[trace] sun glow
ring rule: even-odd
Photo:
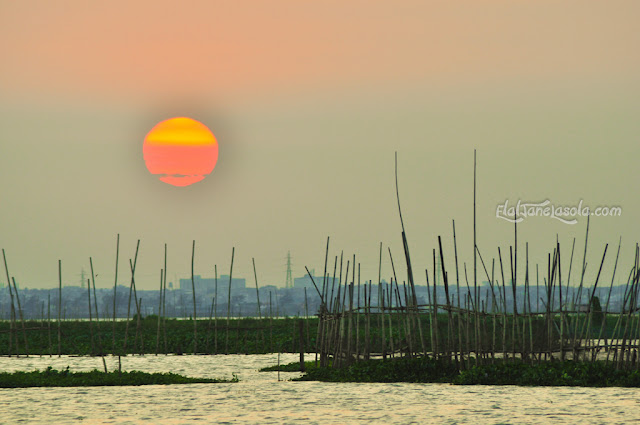
[[[161,181],[176,186],[187,186],[203,179],[214,170],[218,157],[218,143],[212,132],[203,124],[198,121],[185,117],[177,117],[160,122],[149,131],[144,140],[143,149],[143,154],[146,166],[150,173],[158,176]]]

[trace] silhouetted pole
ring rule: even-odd
[[[58,355],[60,358],[61,352],[61,311],[62,289],[61,266],[61,260],[59,260],[59,290],[58,307],[57,311],[58,315]]]
[[[229,282],[228,293],[227,316],[227,327],[226,331],[225,352],[227,354],[229,354],[228,349],[230,320],[231,304],[230,305],[231,294],[232,276],[233,266],[235,247],[232,247],[232,255],[230,269]]]
[[[115,355],[115,336],[116,306],[116,302],[117,280],[118,265],[119,251],[119,234],[117,234],[117,242],[116,257],[115,272],[114,287],[113,310],[113,316],[112,339],[112,350]]]
[[[197,323],[196,300],[195,290],[194,275],[194,268],[195,246],[195,240],[193,240],[192,248],[191,271],[192,294],[193,298],[193,310],[194,332],[194,356],[197,352]]]
[[[305,370],[304,351],[304,324],[302,319],[299,319],[298,322],[299,337],[300,357],[300,369],[303,373]]]

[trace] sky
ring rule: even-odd
[[[585,280],[594,281],[605,245],[609,244],[602,275],[610,282],[618,244],[622,240],[617,283],[626,281],[640,236],[640,201],[633,190],[640,177],[636,159],[640,153],[640,34],[637,30],[638,1],[477,0],[451,1],[237,1],[125,1],[96,2],[70,1],[0,1],[0,244],[5,250],[10,273],[22,287],[57,287],[60,259],[64,285],[79,285],[81,270],[89,271],[89,256],[94,261],[97,287],[110,287],[115,282],[116,238],[120,235],[118,283],[128,285],[131,277],[129,263],[140,240],[136,274],[138,289],[157,289],[167,243],[169,281],[191,276],[192,242],[196,241],[194,273],[205,276],[228,274],[234,249],[233,275],[255,285],[251,258],[256,262],[259,285],[285,286],[287,251],[291,253],[294,277],[305,275],[305,266],[321,275],[329,236],[329,271],[340,254],[360,264],[361,279],[377,281],[380,243],[383,247],[382,278],[392,277],[389,249],[400,281],[406,279],[394,178],[394,154],[398,153],[398,181],[403,217],[417,284],[425,284],[424,269],[432,270],[432,254],[442,236],[446,268],[454,274],[453,219],[462,281],[465,267],[473,282],[473,209],[474,149],[477,156],[477,245],[490,273],[499,246],[507,269],[509,246],[514,245],[515,225],[495,216],[498,205],[548,201],[555,206],[621,207],[620,217],[590,217]],[[141,152],[145,135],[157,122],[176,116],[188,116],[207,124],[219,142],[219,158],[214,171],[202,181],[184,188],[167,185],[148,172]],[[531,271],[538,263],[542,282],[548,254],[559,240],[566,271],[575,237],[575,263],[582,262],[587,220],[580,215],[572,225],[550,217],[528,217],[517,225],[518,283],[523,282],[527,242]],[[487,280],[479,264],[477,280]],[[575,270],[570,284],[580,281]]]

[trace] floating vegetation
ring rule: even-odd
[[[277,365],[261,368],[258,372],[301,372],[300,362],[294,362],[287,364]],[[308,371],[317,368],[316,361],[306,361],[305,364],[305,370]]]
[[[451,382],[454,377],[459,373],[457,367],[454,363],[443,360],[436,360],[429,358],[398,358],[393,360],[384,360],[378,359],[358,362],[347,366],[337,368],[331,367],[321,367],[309,369],[306,374],[295,380],[306,381],[349,382],[408,382],[441,383]]]
[[[325,367],[308,369],[306,374],[295,380],[308,381],[345,382],[375,382],[450,383],[458,385],[509,385],[532,386],[573,386],[596,387],[640,387],[640,371],[635,369],[631,370],[617,369],[614,364],[602,361],[594,362],[576,362],[568,360],[563,362],[526,363],[521,361],[509,362],[498,362],[491,364],[474,365],[470,369],[459,372],[456,363],[441,359],[423,358],[400,358],[392,360],[375,360],[363,361],[339,368]]]
[[[640,371],[636,369],[629,370],[616,368],[614,364],[602,361],[594,362],[583,362],[565,361],[563,362],[547,362],[532,364],[521,362],[508,363],[504,362],[479,366],[475,366],[468,370],[461,372],[451,383],[462,385],[509,385],[532,386],[572,386],[595,387],[640,387]]]
[[[75,372],[69,371],[69,367],[62,371],[56,370],[49,367],[43,371],[36,370],[29,372],[20,371],[11,373],[7,372],[0,372],[0,388],[50,387],[108,386],[168,385],[175,384],[210,383],[234,383],[239,381],[235,374],[231,380],[187,377],[172,373],[149,373],[138,371],[115,371],[106,373],[96,370],[88,372]]]

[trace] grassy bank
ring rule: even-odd
[[[0,373],[0,388],[50,387],[106,386],[128,386],[151,385],[186,384],[195,383],[225,383],[238,382],[236,376],[231,380],[187,377],[172,373],[147,373],[138,371],[122,372],[115,371],[106,373],[96,370],[88,372],[72,372],[68,370],[58,371],[50,367],[43,371],[19,372],[10,373],[6,372]]]
[[[640,370],[616,370],[615,365],[603,362],[592,363],[567,361],[561,362],[544,362],[532,364],[520,362],[504,362],[474,366],[459,373],[454,362],[421,358],[404,358],[395,360],[374,360],[358,362],[347,367],[335,369],[329,367],[323,368],[309,367],[306,374],[296,380],[309,381],[342,382],[399,382],[422,383],[450,383],[460,385],[509,385],[532,386],[573,386],[596,387],[640,387]]]
[[[24,331],[21,322],[16,322],[12,331],[9,321],[0,321],[0,355],[46,355],[50,354],[87,355],[112,354],[116,355],[135,354],[153,354],[157,353],[186,354],[196,352],[202,354],[260,354],[276,352],[296,352],[300,349],[297,318],[269,319],[246,318],[230,320],[228,328],[226,319],[210,320],[201,318],[197,322],[197,340],[194,336],[194,320],[165,319],[161,324],[159,333],[157,316],[149,316],[138,321],[134,319],[128,321],[105,321],[95,322],[72,320],[60,322],[60,348],[58,348],[58,322],[24,321]],[[305,321],[303,340],[306,350],[311,350],[315,342],[318,318],[311,318]]]
[[[114,323],[110,320],[93,321],[67,320],[60,321],[60,354],[79,355],[112,354],[116,355],[165,353],[180,354],[197,352],[203,354],[261,354],[277,352],[299,352],[300,346],[299,339],[298,318],[265,319],[251,318],[231,319],[228,327],[226,319],[210,320],[203,318],[197,320],[197,338],[195,338],[193,320],[164,319],[158,333],[158,317],[152,315],[142,319],[120,320]],[[465,333],[462,337],[470,339],[468,345],[487,351],[493,348],[497,350],[518,351],[523,339],[521,334],[512,335],[513,329],[527,329],[525,341],[536,347],[545,345],[549,339],[546,333],[547,325],[542,316],[525,322],[521,316],[515,324],[512,316],[500,317],[495,321],[484,316],[476,327],[475,318],[470,316],[468,329],[479,329],[477,335],[480,344],[476,344],[476,332]],[[0,355],[58,355],[58,322],[52,321],[30,320],[23,322],[0,321]],[[406,321],[401,315],[386,315],[386,348],[407,346]],[[455,326],[450,334],[447,314],[437,314],[437,328],[440,347],[453,346],[460,337]],[[304,350],[310,352],[315,350],[318,322],[316,317],[304,319],[303,336]],[[369,342],[370,352],[382,352],[380,315],[372,315]],[[366,337],[365,318],[353,322],[353,349],[364,350]],[[608,317],[601,333],[600,326],[591,326],[591,337],[611,338],[616,322],[616,317]],[[422,326],[425,346],[429,351],[432,347],[430,335],[432,315],[421,314],[416,322]],[[581,328],[585,325],[576,317],[567,316],[565,329]],[[414,332],[413,347],[422,348],[419,334]],[[569,343],[569,332],[565,331],[565,345]],[[625,328],[626,320],[619,327]],[[360,329],[356,334],[356,323]],[[554,344],[559,345],[556,338]]]

